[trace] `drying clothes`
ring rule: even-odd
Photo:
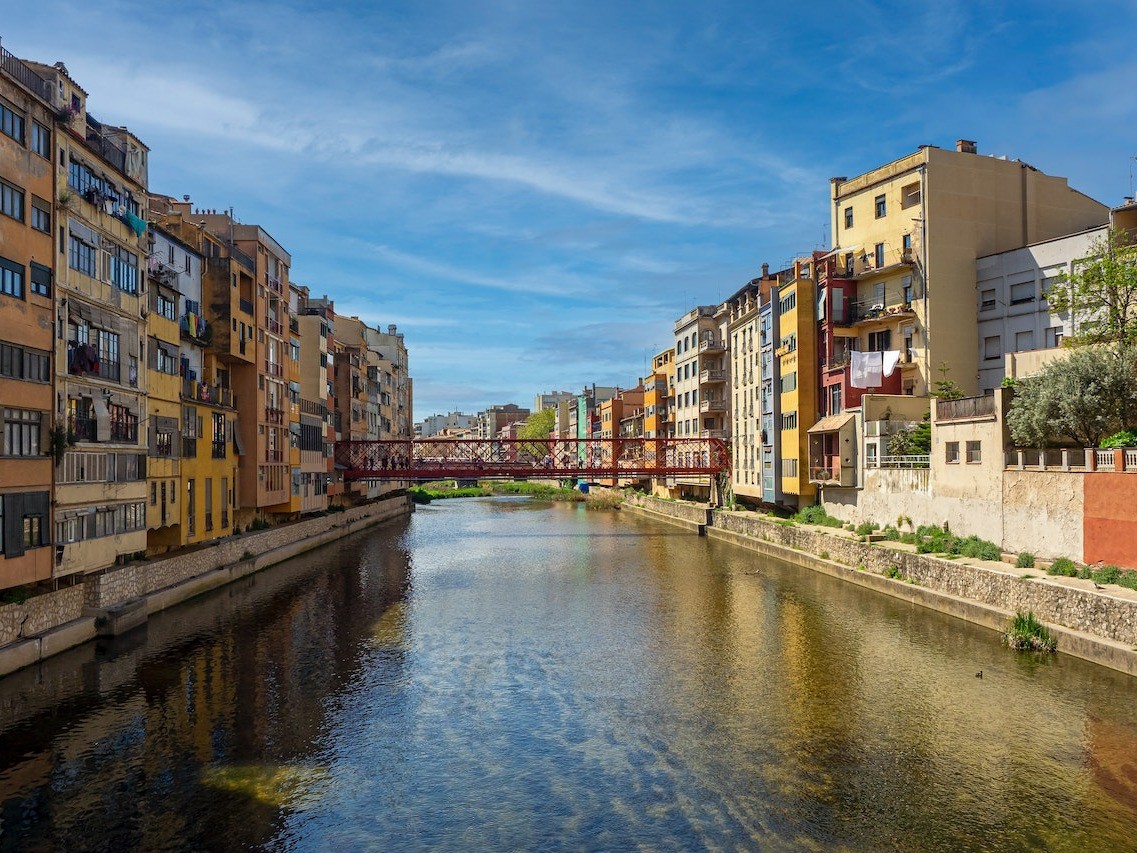
[[[863,352],[855,351],[851,353],[850,372],[850,385],[856,388],[867,389],[880,387],[883,383],[883,361],[881,352]]]
[[[93,344],[87,344],[76,344],[71,349],[68,368],[71,373],[78,374],[90,373],[99,374],[99,351]]]
[[[882,373],[884,377],[888,377],[892,375],[899,363],[901,355],[900,351],[890,351],[882,352]]]

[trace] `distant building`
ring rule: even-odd
[[[416,435],[423,437],[428,437],[440,434],[448,430],[466,430],[476,426],[478,422],[478,415],[465,414],[458,411],[454,411],[447,414],[435,414],[425,418],[415,426]]]
[[[490,406],[483,412],[479,413],[479,437],[485,439],[497,438],[503,427],[517,421],[525,421],[531,413],[529,409],[523,408],[511,403],[509,404]]]
[[[538,413],[550,408],[555,408],[563,401],[567,401],[573,399],[575,395],[573,393],[565,391],[553,391],[553,392],[538,394],[534,402],[533,413]]]

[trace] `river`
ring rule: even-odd
[[[351,537],[158,615],[144,628],[114,641],[85,645],[0,681],[0,847],[4,850],[389,850],[993,849],[1116,850],[1137,848],[1137,680],[1063,655],[1041,658],[1009,652],[990,631],[671,527],[622,513],[510,498],[439,501],[406,520]]]

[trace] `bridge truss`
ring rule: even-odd
[[[335,461],[347,480],[399,480],[572,478],[577,479],[639,479],[651,477],[712,476],[729,471],[729,450],[725,441],[715,438],[648,438],[517,440],[447,439],[429,438],[414,440],[368,441],[340,441],[335,444]]]

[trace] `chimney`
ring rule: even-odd
[[[388,334],[394,336],[397,332],[397,325],[392,324],[388,326]]]
[[[769,263],[762,263],[762,278],[769,278]]]
[[[972,140],[961,139],[956,141],[956,151],[960,153],[977,154],[977,146],[976,142]]]

